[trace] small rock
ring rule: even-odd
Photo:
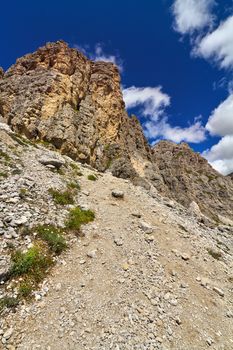
[[[86,260],[84,259],[82,259],[78,262],[82,265],[86,263]]]
[[[150,235],[145,238],[146,242],[150,243],[154,241],[155,239],[153,235]]]
[[[113,190],[112,192],[112,196],[115,198],[118,198],[123,199],[124,197],[124,192],[122,191],[117,190]]]
[[[181,254],[182,259],[186,261],[190,260],[190,256],[188,254],[184,253]]]
[[[43,297],[39,294],[35,294],[35,299],[36,301],[40,301],[42,298]]]
[[[173,306],[177,306],[178,303],[176,299],[172,299],[171,301],[170,299],[170,304]]]
[[[96,250],[94,250],[89,252],[88,251],[87,256],[90,258],[95,258],[96,256]]]
[[[141,218],[142,215],[138,212],[132,212],[132,214],[131,215],[138,218]]]
[[[158,337],[156,337],[156,340],[160,343],[164,342],[163,341],[162,338]]]
[[[150,234],[153,233],[153,227],[149,224],[143,221],[141,221],[139,226],[143,232],[144,231],[146,234]]]
[[[176,317],[175,322],[179,325],[181,325],[182,322],[179,317]]]
[[[13,328],[9,328],[3,335],[3,337],[6,341],[7,340],[12,336],[13,332]]]
[[[120,237],[121,238],[116,237],[115,239],[114,237],[114,243],[118,246],[122,246],[124,243],[123,239]]]
[[[224,291],[221,289],[217,287],[213,287],[213,291],[214,291],[219,295],[222,297],[224,297]]]
[[[46,155],[46,156],[41,157],[39,160],[40,163],[46,166],[47,165],[51,165],[55,167],[56,169],[60,169],[61,166],[65,165],[65,163],[63,159],[52,157],[50,157]]]
[[[193,203],[192,201],[189,207],[188,210],[192,215],[199,217],[203,215],[202,214],[200,208],[196,202],[194,200]]]
[[[214,343],[213,339],[209,338],[207,338],[206,341],[209,346],[210,346]]]
[[[206,278],[202,278],[200,282],[201,286],[205,287],[206,289],[208,286],[210,281]]]
[[[227,311],[226,316],[229,318],[233,318],[233,311]]]
[[[60,291],[62,286],[61,283],[57,283],[59,284],[56,284],[55,289],[56,291]]]
[[[130,268],[129,267],[128,263],[124,263],[122,266],[123,270],[126,271]]]
[[[25,224],[29,221],[28,220],[26,216],[23,216],[19,219],[14,221],[16,225],[19,225],[17,226]]]
[[[82,193],[83,194],[87,196],[91,195],[90,194],[90,192],[85,190],[83,190]]]

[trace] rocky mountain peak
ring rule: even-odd
[[[0,83],[0,111],[5,121],[11,126],[14,131],[21,133],[32,139],[38,139],[50,142],[63,153],[67,154],[73,158],[91,164],[101,170],[105,169],[123,157],[130,173],[136,173],[131,158],[147,158],[150,151],[144,137],[140,126],[134,119],[130,120],[126,112],[120,85],[120,77],[118,69],[114,64],[107,62],[94,62],[89,60],[81,53],[75,49],[71,48],[63,41],[49,43],[35,52],[19,58],[13,66],[8,69]],[[117,172],[121,172],[117,164]]]
[[[49,43],[34,52],[17,59],[16,63],[5,72],[0,71],[0,111],[1,119],[9,125],[14,132],[25,135],[29,140],[48,142],[61,152],[78,161],[89,164],[100,171],[110,170],[116,177],[129,178],[136,184],[142,185],[148,189],[152,187],[163,194],[180,202],[187,207],[194,201],[200,206],[201,210],[207,215],[218,220],[219,215],[232,217],[232,207],[233,189],[230,177],[225,177],[216,172],[200,154],[194,152],[185,142],[178,145],[168,141],[161,141],[152,149],[145,138],[139,120],[134,116],[129,117],[125,109],[120,83],[120,75],[118,69],[114,64],[107,62],[94,62],[90,60],[77,50],[68,46],[63,40],[53,43]]]
[[[162,190],[166,195],[171,196],[187,207],[191,202],[195,201],[200,207],[202,212],[218,221],[219,219],[219,215],[232,217],[233,190],[232,185],[228,178],[223,176],[216,171],[212,167],[199,153],[195,153],[187,143],[176,144],[172,142],[164,141],[160,141],[153,149],[153,160],[157,165],[165,185]]]

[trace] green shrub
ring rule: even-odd
[[[74,170],[79,170],[79,169],[78,165],[74,163],[70,163],[70,167]]]
[[[43,251],[47,249],[37,244],[32,247],[26,252],[24,253],[18,250],[13,253],[11,258],[13,263],[12,267],[10,271],[11,276],[23,276],[27,275],[35,281],[35,283],[39,283],[43,279],[46,269],[51,266],[53,262],[51,257]]]
[[[94,220],[95,216],[95,214],[90,210],[82,210],[81,208],[77,207],[75,208],[70,210],[69,214],[68,219],[66,222],[66,228],[70,230],[79,231],[82,224],[86,224]]]
[[[56,204],[65,205],[70,204],[74,204],[74,200],[72,194],[69,190],[63,191],[63,192],[55,190],[55,189],[50,188],[49,191],[50,195],[53,197],[54,201]]]
[[[73,189],[81,190],[79,189],[81,189],[80,185],[76,182],[69,182],[67,185],[68,188],[72,190]]]
[[[62,234],[62,230],[52,225],[41,225],[36,228],[36,232],[37,232],[39,237],[47,243],[51,251],[58,255],[67,248],[67,245],[65,239]]]
[[[0,312],[5,308],[13,308],[17,306],[19,302],[19,300],[15,298],[11,297],[5,297],[1,299],[0,300]]]
[[[25,279],[27,280],[21,282],[18,289],[19,295],[21,297],[25,298],[29,297],[33,290],[33,281],[32,281],[28,279],[29,280]]]
[[[89,176],[88,174],[88,178],[87,176],[88,180],[95,181],[97,180],[97,176],[93,175],[95,174],[90,174]]]

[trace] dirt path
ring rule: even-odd
[[[227,261],[218,261],[209,256],[206,249],[213,242],[209,231],[205,231],[193,220],[181,216],[178,208],[170,208],[155,198],[148,195],[146,191],[123,180],[114,178],[108,173],[94,182],[88,181],[84,175],[81,180],[82,193],[79,202],[96,211],[96,220],[83,229],[86,235],[81,239],[74,239],[71,249],[65,253],[60,264],[56,266],[44,284],[44,290],[48,289],[47,295],[33,304],[24,306],[14,315],[8,315],[8,326],[14,330],[7,344],[3,345],[3,349],[32,350],[36,349],[47,350],[87,350],[162,349],[189,350],[214,349],[231,350],[233,346],[232,294],[229,279],[230,273],[229,256]],[[110,195],[113,189],[124,191],[124,200],[115,199]],[[145,222],[153,228],[153,234],[145,233]],[[224,291],[224,296],[220,296],[212,287],[217,287]],[[187,229],[181,228],[181,224]]]

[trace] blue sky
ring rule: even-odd
[[[232,92],[233,48],[233,0],[220,1],[214,0],[146,0],[142,1],[132,0],[116,1],[98,0],[35,1],[15,1],[3,2],[1,6],[0,37],[1,43],[0,66],[6,69],[15,62],[16,58],[33,51],[47,42],[63,39],[73,46],[83,47],[93,59],[100,57],[113,60],[123,66],[122,75],[122,82],[130,113],[135,113],[143,123],[145,132],[151,143],[163,138],[169,138],[177,142],[188,141],[195,150],[202,152],[206,150],[205,155],[217,169],[224,173],[233,171],[233,96]],[[214,111],[218,106],[220,110]]]

